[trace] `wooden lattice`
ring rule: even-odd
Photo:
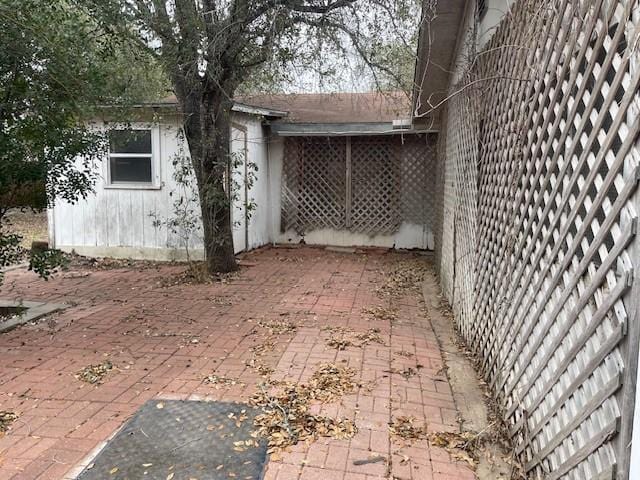
[[[640,288],[630,282],[640,260],[640,243],[636,235],[638,205],[640,72],[638,66],[638,23],[632,16],[635,0],[554,0],[547,2],[520,0],[514,5],[474,67],[451,92],[458,92],[447,105],[445,128],[439,147],[438,173],[437,258],[444,292],[453,305],[459,328],[468,343],[481,358],[483,371],[505,410],[511,433],[528,474],[536,478],[606,479],[627,478],[639,336],[638,315]],[[482,86],[465,90],[464,83]]]
[[[399,228],[401,222],[400,189],[400,162],[398,157],[399,151],[397,139],[393,137],[356,137],[351,142],[351,177],[352,191],[349,226],[353,231],[365,233],[393,233]]]
[[[419,225],[433,226],[433,210],[435,155],[434,138],[421,134],[386,136],[366,136],[342,138],[330,137],[289,137],[285,142],[282,196],[282,227],[284,231],[291,229],[302,235],[316,229],[328,228],[338,230],[343,229],[371,235],[394,233],[404,221]]]
[[[400,175],[402,184],[400,189],[401,199],[402,219],[408,222],[433,228],[435,207],[435,163],[432,159],[436,156],[435,147],[436,135],[423,136],[407,136],[402,139],[400,166],[401,170]]]
[[[342,138],[305,137],[292,139],[285,142],[285,156],[283,182],[282,225],[287,229],[292,228],[301,234],[308,230],[327,228],[340,229],[346,227],[346,172],[345,168],[346,156],[346,140]]]

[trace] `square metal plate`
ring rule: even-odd
[[[219,480],[223,479],[258,480],[263,477],[266,460],[266,441],[252,438],[253,420],[260,411],[239,403],[187,401],[152,400],[143,405],[97,456],[94,461],[79,475],[78,480],[136,480],[140,479],[177,480]]]

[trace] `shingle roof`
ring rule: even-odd
[[[389,123],[396,119],[409,118],[411,109],[411,101],[403,92],[369,92],[367,93],[296,94],[270,94],[237,96],[236,101],[244,105],[288,112],[287,116],[280,121],[289,123],[345,124],[352,123]],[[176,103],[176,97],[168,97],[158,103],[162,105],[171,105]]]
[[[270,108],[289,112],[288,116],[281,121],[289,123],[370,123],[391,122],[396,119],[410,117],[411,101],[403,92],[371,92],[367,93],[300,94],[256,95],[238,97],[238,101],[248,105]]]

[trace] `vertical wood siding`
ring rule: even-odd
[[[452,85],[439,150],[439,208],[436,253],[443,289],[453,306],[459,330],[473,350],[482,358],[482,370],[505,411],[516,448],[532,478],[608,479],[628,477],[629,458],[638,350],[638,271],[640,252],[637,231],[640,121],[638,117],[640,70],[630,62],[638,53],[638,24],[632,15],[639,3],[634,0],[519,0],[513,7],[469,72]],[[459,63],[470,50],[462,46]]]
[[[149,125],[157,131],[157,140],[154,146],[155,152],[159,157],[159,189],[105,188],[106,159],[94,165],[99,177],[92,194],[74,204],[57,202],[52,212],[55,246],[60,249],[93,252],[97,255],[121,255],[136,258],[177,258],[184,255],[185,242],[180,236],[169,232],[165,226],[155,227],[152,213],[162,220],[173,216],[173,205],[178,189],[173,176],[174,169],[172,162],[177,155],[188,155],[188,148],[180,136],[178,119],[167,118],[161,122]],[[257,118],[244,115],[236,115],[236,121],[247,129],[247,158],[258,166],[257,180],[248,192],[249,198],[255,201],[257,209],[249,220],[249,248],[255,248],[270,242],[269,216],[265,214],[269,207],[267,141],[263,134],[261,121]],[[240,198],[234,207],[235,217],[241,217],[241,224],[235,228],[243,230],[234,235],[236,251],[244,250],[244,190],[243,186],[244,166],[239,166],[235,175],[241,186]],[[191,252],[201,256],[203,247],[201,228],[191,239],[188,246]],[[232,151],[241,153],[244,148],[244,140],[235,128],[233,134]]]

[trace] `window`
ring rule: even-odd
[[[153,164],[152,131],[148,129],[122,129],[120,130],[110,130],[109,135],[109,184],[132,184],[153,185]]]

